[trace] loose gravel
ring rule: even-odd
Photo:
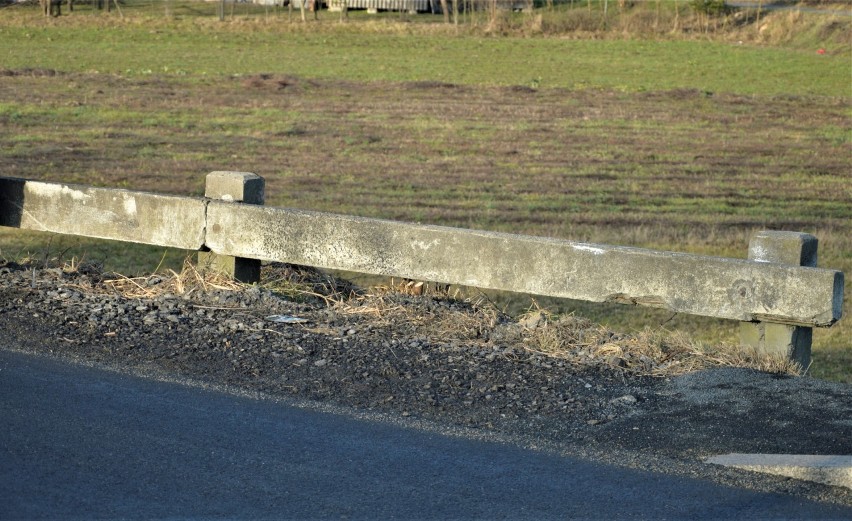
[[[391,293],[382,297],[383,309],[376,309],[373,301],[360,310],[357,304],[340,309],[319,298],[298,302],[257,286],[238,291],[210,289],[177,295],[167,292],[152,298],[133,298],[96,291],[105,276],[97,270],[34,269],[10,263],[0,267],[0,312],[6,319],[27,317],[54,340],[44,351],[104,363],[120,362],[129,366],[153,366],[181,375],[254,390],[427,419],[438,419],[465,426],[578,439],[586,438],[589,428],[632,414],[637,405],[654,399],[662,379],[630,376],[602,365],[578,369],[568,362],[527,351],[524,347],[504,340],[519,341],[525,326],[498,316],[486,317],[467,302]],[[500,327],[480,330],[479,325],[484,318],[507,322]],[[153,287],[162,281],[157,276],[146,280]]]
[[[729,453],[849,454],[852,435],[852,386],[736,368],[717,369],[669,378],[638,376],[608,363],[581,365],[528,350],[524,339],[537,320],[517,321],[459,300],[389,292],[377,299],[350,299],[342,306],[320,295],[291,296],[256,285],[235,291],[211,287],[183,292],[153,291],[167,281],[153,276],[133,282],[144,296],[132,298],[110,291],[102,272],[83,266],[73,270],[24,266],[9,262],[0,265],[0,328],[8,344],[30,351],[143,372],[152,370],[198,381],[282,397],[308,400],[409,420],[418,420],[531,440],[532,445],[582,446],[604,454],[653,454],[673,462],[697,463],[709,455]],[[772,479],[771,489],[783,488],[812,497],[852,504],[850,491],[775,478],[760,478],[763,488]],[[742,481],[742,471],[718,471],[726,474]]]

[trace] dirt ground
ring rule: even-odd
[[[622,465],[704,476],[737,486],[795,494],[852,506],[852,496],[847,489],[732,470],[708,469],[703,458],[725,453],[847,454],[852,436],[852,391],[848,385],[737,368],[717,368],[671,377],[644,377],[606,356],[571,359],[548,356],[529,348],[529,337],[543,325],[484,314],[467,303],[444,298],[386,293],[380,310],[371,304],[330,305],[323,298],[295,299],[258,287],[236,291],[213,288],[183,293],[154,292],[125,296],[110,290],[103,274],[85,267],[75,272],[55,268],[41,269],[8,263],[0,266],[0,348],[20,350],[162,378],[178,378],[289,399],[307,400],[404,421],[424,422],[486,435],[507,437],[526,445],[588,455]],[[577,329],[572,348],[582,353],[596,330],[589,324]],[[166,282],[154,277],[133,283],[150,290]],[[623,340],[610,334],[610,346]]]
[[[168,77],[129,78],[100,74],[69,74],[48,70],[1,70],[0,99],[7,105],[1,116],[4,141],[11,145],[0,157],[0,169],[8,176],[113,186],[182,194],[200,194],[205,173],[216,170],[250,171],[266,177],[270,204],[451,225],[476,226],[575,238],[586,227],[671,229],[701,237],[704,230],[741,230],[760,226],[845,231],[848,227],[849,187],[841,182],[850,165],[842,137],[849,124],[844,100],[828,98],[760,97],[705,93],[695,90],[646,93],[518,87],[471,87],[429,82],[391,84],[309,80],[277,74],[211,80]]]

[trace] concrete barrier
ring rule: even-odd
[[[204,246],[205,228],[205,199],[163,195],[134,191],[42,182],[0,177],[0,225],[26,229],[195,250]]]
[[[662,308],[677,312],[744,321],[758,321],[807,326],[830,326],[842,316],[843,273],[832,270],[575,242],[546,238],[414,224],[278,208],[234,205],[213,201],[208,205],[206,245],[219,254],[279,261],[310,266],[597,302],[616,302]]]
[[[801,326],[760,321],[740,323],[740,344],[754,347],[760,351],[772,353],[798,362],[800,366],[807,367],[811,364],[810,355],[812,340],[812,328]],[[792,232],[762,231],[755,234],[750,240],[748,258],[753,261],[788,265],[817,267],[818,239],[810,234]]]
[[[408,223],[263,206],[263,180],[251,173],[215,172],[208,176],[207,198],[174,197],[137,192],[0,178],[0,225],[211,252],[202,258],[232,267],[232,274],[250,283],[260,271],[252,267],[239,276],[227,260],[239,259],[256,268],[256,260],[278,261],[309,266],[597,302],[615,302],[661,308],[676,312],[743,321],[743,343],[763,350],[782,353],[804,364],[810,355],[810,327],[828,327],[842,317],[844,277],[840,271],[816,268],[816,239],[809,235],[787,232],[760,232],[753,241],[749,260],[703,256]]]
[[[217,200],[250,204],[263,205],[265,198],[265,180],[253,173],[216,171],[206,175],[205,197]],[[227,255],[220,255],[210,251],[205,243],[204,251],[198,252],[198,265],[201,272],[210,270],[225,274],[241,282],[251,283],[260,281],[260,261],[255,258],[246,258]]]

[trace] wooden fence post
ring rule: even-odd
[[[212,199],[258,205],[264,205],[265,182],[263,178],[253,173],[217,171],[208,174],[206,178],[205,197]],[[214,254],[209,251],[203,251],[198,253],[198,265],[201,272],[212,270],[231,277],[238,281],[246,283],[255,283],[260,281],[260,260]],[[233,234],[251,233],[251,230],[231,230]]]
[[[806,370],[810,364],[812,337],[812,328],[765,322],[742,322],[740,329],[740,343],[745,346],[755,347],[758,351],[783,356],[796,362]],[[753,235],[749,244],[748,258],[753,261],[812,267],[817,267],[817,251],[818,241],[816,237],[805,233],[776,231],[760,231]]]

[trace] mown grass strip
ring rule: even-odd
[[[470,36],[369,34],[327,30],[318,33],[286,31],[286,26],[259,26],[244,32],[216,31],[205,28],[161,25],[155,31],[144,27],[67,27],[56,25],[37,27],[0,27],[4,68],[43,68],[67,71],[87,71],[134,76],[161,74],[198,78],[270,72],[292,74],[308,78],[332,78],[357,81],[434,81],[471,85],[517,85],[538,88],[604,88],[635,92],[691,88],[709,92],[836,96],[850,96],[848,57],[819,55],[796,50],[700,41],[572,40],[544,38],[493,38]]]

